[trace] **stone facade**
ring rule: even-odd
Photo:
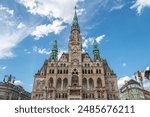
[[[15,85],[14,82],[15,81],[13,77],[11,76],[13,75],[8,75],[10,76],[5,76],[4,81],[2,82],[0,82],[0,100],[30,100],[31,98],[31,93],[28,92],[24,90],[22,86]]]
[[[139,83],[136,81],[132,79],[131,80],[125,83],[120,89],[120,98],[123,100],[144,100],[145,98],[144,90],[140,84],[141,83]]]
[[[71,32],[69,40],[68,49],[69,47],[68,53],[63,53],[59,59],[58,61],[58,56],[57,41],[55,41],[52,50],[51,54],[48,60],[45,60],[45,61],[42,67],[38,72],[39,73],[35,74],[34,83],[32,93],[32,99],[34,99],[63,100],[96,100],[119,99],[119,94],[117,82],[117,77],[116,75],[109,67],[106,60],[103,60],[100,56],[100,54],[98,46],[96,40],[94,40],[93,49],[93,54],[94,58],[92,60],[88,53],[83,53],[82,50],[82,39],[80,33],[80,28],[78,22],[77,14],[76,11],[73,19],[73,23],[71,28]]]
[[[150,91],[148,90],[144,90],[144,94],[145,100],[150,100]]]

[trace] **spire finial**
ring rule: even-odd
[[[76,14],[77,7],[75,5],[74,10],[75,8],[75,12]]]
[[[72,30],[75,29],[76,29],[80,30],[78,22],[77,11],[76,13],[77,8],[76,5],[74,9],[75,9],[74,17],[73,17]]]

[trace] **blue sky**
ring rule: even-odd
[[[34,74],[40,69],[45,59],[48,59],[52,45],[55,39],[58,41],[59,55],[60,56],[62,52],[66,52],[68,49],[68,41],[72,20],[74,13],[74,7],[77,6],[78,17],[81,30],[83,45],[83,51],[88,51],[92,59],[93,58],[92,51],[92,43],[95,38],[98,42],[102,58],[106,59],[110,66],[118,76],[119,85],[122,85],[124,81],[129,79],[133,77],[134,72],[138,70],[143,70],[150,65],[150,56],[149,52],[150,48],[149,43],[150,45],[150,21],[149,23],[150,15],[150,0],[42,0],[0,0],[0,69],[0,80],[2,81],[5,74],[11,74],[16,77],[17,83],[22,85],[26,90],[31,91],[34,78]],[[145,87],[149,87],[147,81],[143,81],[145,82]]]

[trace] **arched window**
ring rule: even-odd
[[[53,63],[51,65],[53,68]]]
[[[49,81],[48,85],[49,83],[49,88],[53,87],[53,78],[51,78],[50,77]]]
[[[62,82],[60,78],[56,80],[58,81],[57,82],[56,87],[57,89],[61,89],[61,82]]]
[[[52,69],[52,74],[54,74],[54,69]]]
[[[89,81],[89,89],[92,90],[94,89],[94,83],[92,78],[90,78]]]
[[[88,67],[90,67],[90,64],[88,64]]]
[[[57,72],[59,75],[59,70]]]
[[[62,74],[62,70],[60,70],[60,74]]]
[[[68,84],[68,81],[66,77],[63,81],[63,89],[66,89]]]
[[[98,74],[98,69],[96,69],[96,74]]]
[[[91,70],[91,74],[93,74],[93,70]]]
[[[90,74],[90,70],[88,70],[88,74]]]
[[[85,68],[85,74],[87,74],[87,70]]]
[[[72,78],[72,86],[77,86],[78,84],[78,76],[77,75],[73,75]]]
[[[99,66],[99,63],[97,63],[97,66]]]
[[[82,70],[82,74],[84,74],[84,70]]]
[[[49,71],[50,75],[51,73],[51,68]]]
[[[87,81],[85,77],[82,81],[82,86],[85,91],[87,88]]]
[[[68,70],[66,70],[66,74],[68,74]]]
[[[66,72],[67,71],[63,70],[63,73],[66,74]]]
[[[97,87],[100,88],[102,87],[102,82],[100,78],[98,78],[97,81]]]

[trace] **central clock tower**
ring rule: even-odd
[[[70,95],[68,98],[71,99],[82,99],[81,90],[82,92],[82,71],[81,73],[82,69],[82,44],[80,32],[80,28],[78,23],[78,19],[76,11],[76,10],[75,8],[75,12],[72,25],[71,30],[70,36],[69,39],[69,46],[68,44],[69,48],[69,75],[68,73],[69,77],[68,82],[69,87],[68,87]],[[72,95],[76,95],[75,97]]]
[[[71,28],[71,32],[69,40],[69,61],[72,65],[74,64],[78,64],[78,66],[81,62],[82,48],[82,44],[80,32],[80,27],[79,27],[77,15],[76,11],[75,9],[75,14],[73,20],[72,26]]]

